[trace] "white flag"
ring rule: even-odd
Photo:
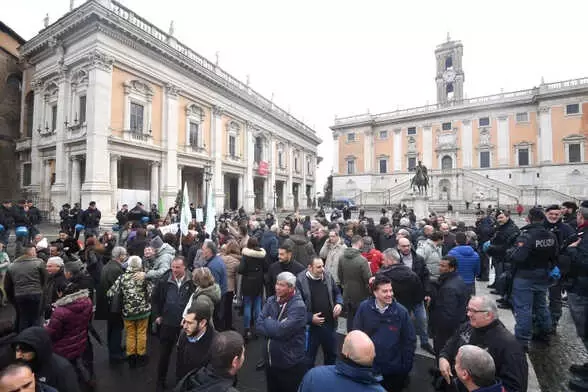
[[[189,207],[190,203],[189,203],[187,187],[187,183],[185,183],[183,192],[182,205],[180,224],[180,229],[183,235],[188,235],[188,227],[192,220],[192,215]]]

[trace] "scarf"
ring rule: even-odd
[[[306,273],[306,277],[307,277],[312,280],[319,281],[319,280],[323,280],[323,276],[318,277],[314,277],[310,272],[310,271],[307,270]]]

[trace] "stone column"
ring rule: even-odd
[[[367,174],[372,173],[373,169],[373,162],[374,142],[373,138],[374,132],[370,129],[364,133],[364,173]]]
[[[472,167],[473,157],[473,152],[472,154],[473,147],[472,120],[466,119],[462,121],[461,139],[462,155],[462,167],[465,169]]]
[[[423,152],[422,159],[423,163],[428,169],[432,169],[433,157],[433,141],[432,126],[429,124],[423,126]]]
[[[33,128],[31,138],[31,156],[30,160],[31,164],[31,182],[30,189],[33,194],[38,194],[41,189],[40,177],[42,172],[40,162],[41,162],[38,147],[40,136],[37,130],[40,127],[43,108],[42,83],[40,79],[35,79],[30,83],[34,91],[34,103]]]
[[[307,201],[308,199],[306,194],[307,178],[306,179],[307,173],[307,157],[306,152],[302,152],[302,179],[303,177],[302,185],[302,189],[300,193],[299,191],[299,201],[300,209],[304,209],[308,208],[308,204]]]
[[[112,67],[114,60],[105,54],[96,50],[89,54],[88,59],[90,64],[89,71],[89,82],[87,94],[87,126],[86,149],[86,166],[85,181],[82,187],[82,206],[86,206],[91,201],[95,201],[102,212],[102,223],[108,223],[114,220],[115,212],[112,208],[112,190],[109,178],[109,167],[105,164],[109,159],[109,147],[108,142],[111,111],[112,76]]]
[[[51,161],[50,159],[46,159],[45,161],[44,159],[43,176],[44,176],[43,183],[43,192],[46,196],[50,194],[51,184]]]
[[[244,197],[245,193],[243,188],[244,184],[244,175],[239,175],[238,178],[238,205],[239,209],[242,205],[243,206],[244,201]]]
[[[183,185],[182,178],[182,173],[184,166],[182,165],[178,165],[177,168],[177,177],[178,190],[181,190],[184,184]],[[174,199],[170,205],[166,206],[166,208],[168,208],[172,207],[175,203],[175,197],[174,195]],[[176,195],[177,197],[177,193],[176,191]]]
[[[112,192],[112,196],[111,207],[113,211],[118,211],[118,165],[121,158],[120,155],[116,155],[111,153],[110,156],[110,183]]]
[[[80,201],[81,180],[80,161],[80,156],[72,155],[70,158],[72,166],[71,171],[71,187],[70,189],[72,208],[74,203],[79,203]]]
[[[499,116],[497,119],[497,134],[498,140],[497,144],[498,150],[498,166],[510,166],[510,150],[509,120],[508,116]]]
[[[55,181],[51,188],[51,195],[52,203],[57,210],[66,202],[66,187],[65,183],[66,171],[66,156],[64,148],[64,142],[66,137],[67,127],[73,119],[67,119],[68,108],[70,104],[69,100],[70,96],[69,69],[63,64],[59,70],[57,110],[56,139],[55,179]]]
[[[177,156],[178,134],[179,121],[178,116],[178,90],[175,86],[168,84],[165,89],[164,102],[164,115],[163,146],[167,151],[165,158],[162,162],[161,179],[163,184],[162,191],[162,196],[164,208],[168,208],[174,205],[178,190],[182,188],[181,179],[177,174]]]
[[[274,188],[276,180],[277,160],[276,144],[276,140],[273,136],[270,141],[269,146],[270,150],[268,154],[271,160],[270,169],[270,173],[268,177],[268,183],[267,190],[268,188],[266,210],[273,210],[275,206],[274,205],[275,196],[274,193]]]
[[[213,109],[213,129],[211,134],[212,140],[212,154],[213,162],[211,187],[212,189],[214,202],[215,214],[221,214],[224,208],[224,177],[222,171],[222,134],[225,130],[222,129],[222,116],[223,110],[221,107],[215,106]]]
[[[155,161],[151,163],[151,174],[150,178],[151,182],[150,195],[151,204],[159,205],[159,174],[160,162]]]
[[[553,132],[552,127],[550,107],[539,107],[539,127],[540,133],[538,151],[539,163],[549,163],[553,161]],[[530,158],[530,162],[534,162],[531,157]]]
[[[339,174],[339,169],[340,165],[339,158],[339,134],[335,132],[336,133],[333,133],[334,144],[333,153],[333,174]]]
[[[245,183],[245,194],[244,207],[247,212],[251,212],[254,211],[255,205],[254,180],[253,176],[255,139],[253,124],[247,121],[244,136],[244,147],[246,160]]]
[[[403,157],[402,152],[402,138],[401,129],[394,129],[393,148],[393,155],[394,163],[393,168],[396,173],[402,170],[402,161]]]
[[[288,142],[288,178],[284,195],[285,195],[285,208],[291,211],[294,207],[293,182],[293,177],[294,155],[294,147],[292,143]]]

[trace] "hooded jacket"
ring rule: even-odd
[[[256,322],[256,332],[260,335],[266,337],[265,354],[268,366],[280,369],[286,369],[305,362],[306,337],[305,334],[307,321],[306,318],[306,307],[299,293],[295,293],[285,304],[279,304],[275,296],[271,296],[266,302]]]
[[[424,292],[421,281],[414,271],[404,264],[395,264],[390,266],[382,268],[377,272],[391,280],[394,293],[394,298],[407,309],[412,310],[424,300]]]
[[[361,254],[359,249],[351,248],[345,248],[341,257],[338,263],[338,275],[340,283],[343,288],[343,299],[346,304],[350,304],[358,305],[370,295],[369,288],[369,279],[371,276],[370,268],[367,261]]]
[[[43,295],[43,288],[47,281],[47,274],[44,263],[41,259],[24,255],[17,258],[8,268],[5,280],[5,289],[8,297],[13,303],[14,297],[25,295],[32,295],[36,294]]]
[[[54,352],[70,360],[79,358],[85,350],[88,337],[88,329],[90,321],[92,317],[93,307],[88,290],[84,289],[64,296],[55,302],[55,308],[46,327],[52,340]]]
[[[235,293],[236,291],[236,286],[238,269],[240,264],[241,255],[237,253],[233,253],[227,254],[224,253],[220,256],[223,261],[225,266],[227,279],[227,291]]]
[[[258,249],[242,248],[242,257],[238,271],[242,276],[241,287],[241,293],[243,296],[254,297],[262,295],[263,292],[264,276],[267,270],[266,259],[266,251],[262,248]]]
[[[293,258],[305,267],[306,267],[311,263],[313,259],[316,255],[312,244],[308,238],[307,238],[302,225],[297,225],[295,229],[295,234],[290,236],[290,240],[292,241],[294,245],[292,250]]]
[[[343,254],[344,250],[347,248],[342,239],[341,238],[337,244],[332,244],[328,239],[324,244],[320,252],[320,256],[325,262],[325,268],[334,278],[337,284],[340,284],[340,278],[338,274],[338,264],[340,259]]]
[[[48,332],[42,327],[31,327],[24,330],[17,336],[13,342],[13,347],[20,344],[23,344],[31,348],[35,353],[35,357],[29,364],[38,380],[56,389],[60,392],[80,392],[77,374],[69,361],[52,351],[52,346],[51,339]]]
[[[475,283],[475,278],[480,272],[480,258],[477,252],[469,245],[459,245],[449,251],[448,255],[456,257],[458,264],[457,271],[467,285]]]
[[[407,375],[412,369],[416,346],[416,336],[414,327],[406,308],[394,300],[382,314],[375,305],[375,298],[371,298],[362,302],[356,314],[353,325],[355,329],[365,332],[372,340],[375,346],[376,354],[373,365],[374,370],[383,375]]]
[[[221,374],[210,367],[205,367],[189,373],[181,380],[173,391],[176,392],[238,392],[238,390],[233,387],[234,377],[230,375],[225,375]]]
[[[216,305],[220,302],[221,298],[221,293],[220,286],[216,283],[206,288],[198,287],[191,296],[183,312],[184,317],[194,302],[206,304],[209,308],[212,314],[214,313],[214,309]]]
[[[376,374],[371,366],[362,366],[355,363],[348,359],[344,359],[338,358],[335,365],[325,366],[321,366],[310,369],[305,375],[299,387],[298,392],[312,392],[323,391],[327,385],[329,389],[336,391],[349,392],[384,392],[385,390],[380,384],[382,377]]]
[[[157,251],[156,256],[151,267],[146,273],[146,279],[155,280],[161,278],[171,267],[171,263],[175,256],[176,251],[170,244],[164,243]]]
[[[134,274],[142,271],[129,266],[125,272],[119,277],[107,292],[107,297],[112,298],[122,290],[122,315],[125,320],[137,320],[149,317],[151,310],[150,296],[152,287],[151,283],[148,279],[138,280],[134,278]]]
[[[382,252],[374,248],[366,252],[362,252],[361,254],[367,261],[369,265],[369,268],[372,274],[374,274],[378,271],[382,264],[383,259],[383,255]]]

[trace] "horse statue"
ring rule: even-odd
[[[411,180],[411,187],[413,190],[413,192],[417,192],[421,195],[426,195],[429,183],[429,180],[426,166],[422,165],[421,161],[419,161],[415,169],[415,174]]]

